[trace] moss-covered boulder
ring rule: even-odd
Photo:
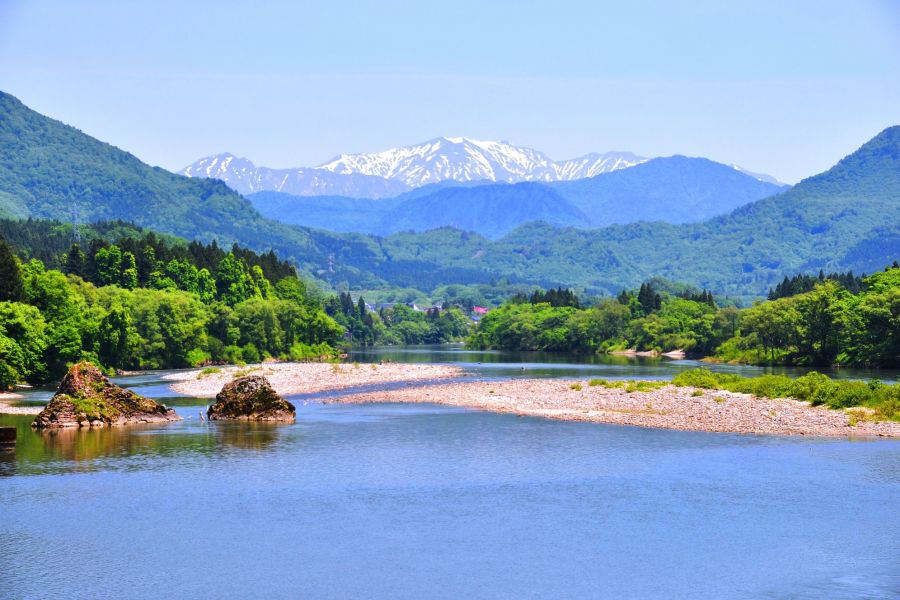
[[[37,416],[32,424],[34,428],[100,427],[144,423],[162,423],[182,419],[174,411],[166,406],[110,383],[107,377],[93,364],[82,362],[71,367],[64,377],[51,401]]]
[[[244,420],[267,421],[295,421],[296,410],[293,404],[281,398],[275,391],[265,377],[257,375],[252,375],[239,378],[225,385],[216,397],[216,401],[207,411],[209,420]]]

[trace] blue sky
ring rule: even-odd
[[[146,162],[175,170],[207,154],[230,151],[271,167],[316,165],[342,152],[373,151],[444,135],[505,140],[543,150],[556,160],[594,151],[627,150],[648,156],[678,154],[702,156],[771,174],[789,183],[824,170],[886,126],[900,123],[900,2],[889,0],[626,2],[397,2],[198,2],[56,2],[0,0],[0,87],[33,108],[134,153]]]

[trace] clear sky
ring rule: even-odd
[[[178,2],[0,0],[0,88],[40,111],[131,152],[147,162],[175,170],[205,155],[229,151],[271,168],[321,164],[341,152],[365,152],[418,142],[441,135],[505,140],[539,149],[558,160],[593,151],[626,150],[649,156],[679,154],[702,156],[771,174],[788,183],[822,171],[888,125],[900,124],[900,0],[563,1],[412,1]]]

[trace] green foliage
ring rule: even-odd
[[[0,236],[0,302],[5,301],[17,301],[21,300],[24,293],[21,269],[19,262],[4,239]]]
[[[900,365],[900,269],[892,268],[863,279],[860,293],[854,295],[832,280],[823,280],[809,292],[758,304],[742,312],[738,332],[715,352],[719,359],[779,364],[820,365],[839,364],[853,366],[895,367]]]
[[[97,287],[74,275],[68,278],[58,271],[48,270],[36,259],[23,267],[23,302],[0,302],[0,387],[8,387],[19,381],[41,383],[59,377],[69,365],[86,358],[107,368],[166,368],[195,366],[217,362],[257,361],[267,357],[301,357],[305,359],[333,355],[333,345],[342,333],[341,327],[325,314],[320,304],[276,297],[274,292],[267,298],[256,295],[232,306],[204,295],[200,285],[193,292],[176,289],[126,288],[114,275],[121,273],[122,259],[117,260],[115,251],[108,251],[101,262],[108,271],[103,276],[111,285]],[[203,273],[187,262],[173,261],[175,267],[169,272],[184,282],[186,273]],[[281,286],[281,290],[301,291],[303,285],[289,281]],[[243,266],[243,260],[229,255],[222,261]]]
[[[539,304],[523,303],[517,298],[485,315],[468,342],[474,347],[525,350],[592,352],[629,347],[644,350],[669,351],[679,349],[698,354],[710,352],[731,333],[728,316],[733,309],[717,309],[705,300],[698,301],[658,294],[647,284],[637,295],[625,293],[618,300],[604,299],[592,308],[580,309],[569,306],[554,307],[547,303]],[[638,296],[647,304],[645,308]]]
[[[711,389],[720,389],[767,398],[794,398],[808,401],[814,405],[823,405],[833,409],[864,407],[873,410],[873,418],[896,420],[900,419],[900,384],[885,385],[875,380],[867,383],[862,381],[833,379],[814,371],[795,379],[782,375],[765,375],[747,378],[731,374],[715,373],[707,369],[699,368],[679,373],[672,381],[673,385]]]

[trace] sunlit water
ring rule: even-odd
[[[35,434],[29,428],[31,417],[0,416],[0,425],[17,425],[20,439],[14,452],[0,452],[0,598],[792,598],[892,598],[900,595],[900,442],[826,440],[682,432],[524,418],[427,405],[326,405],[299,398],[297,424],[268,426],[200,422],[196,416],[208,401],[172,396],[157,374],[117,380],[174,406],[187,420],[167,426]],[[633,365],[596,365],[596,369],[639,369]],[[649,363],[648,369],[673,367]]]

